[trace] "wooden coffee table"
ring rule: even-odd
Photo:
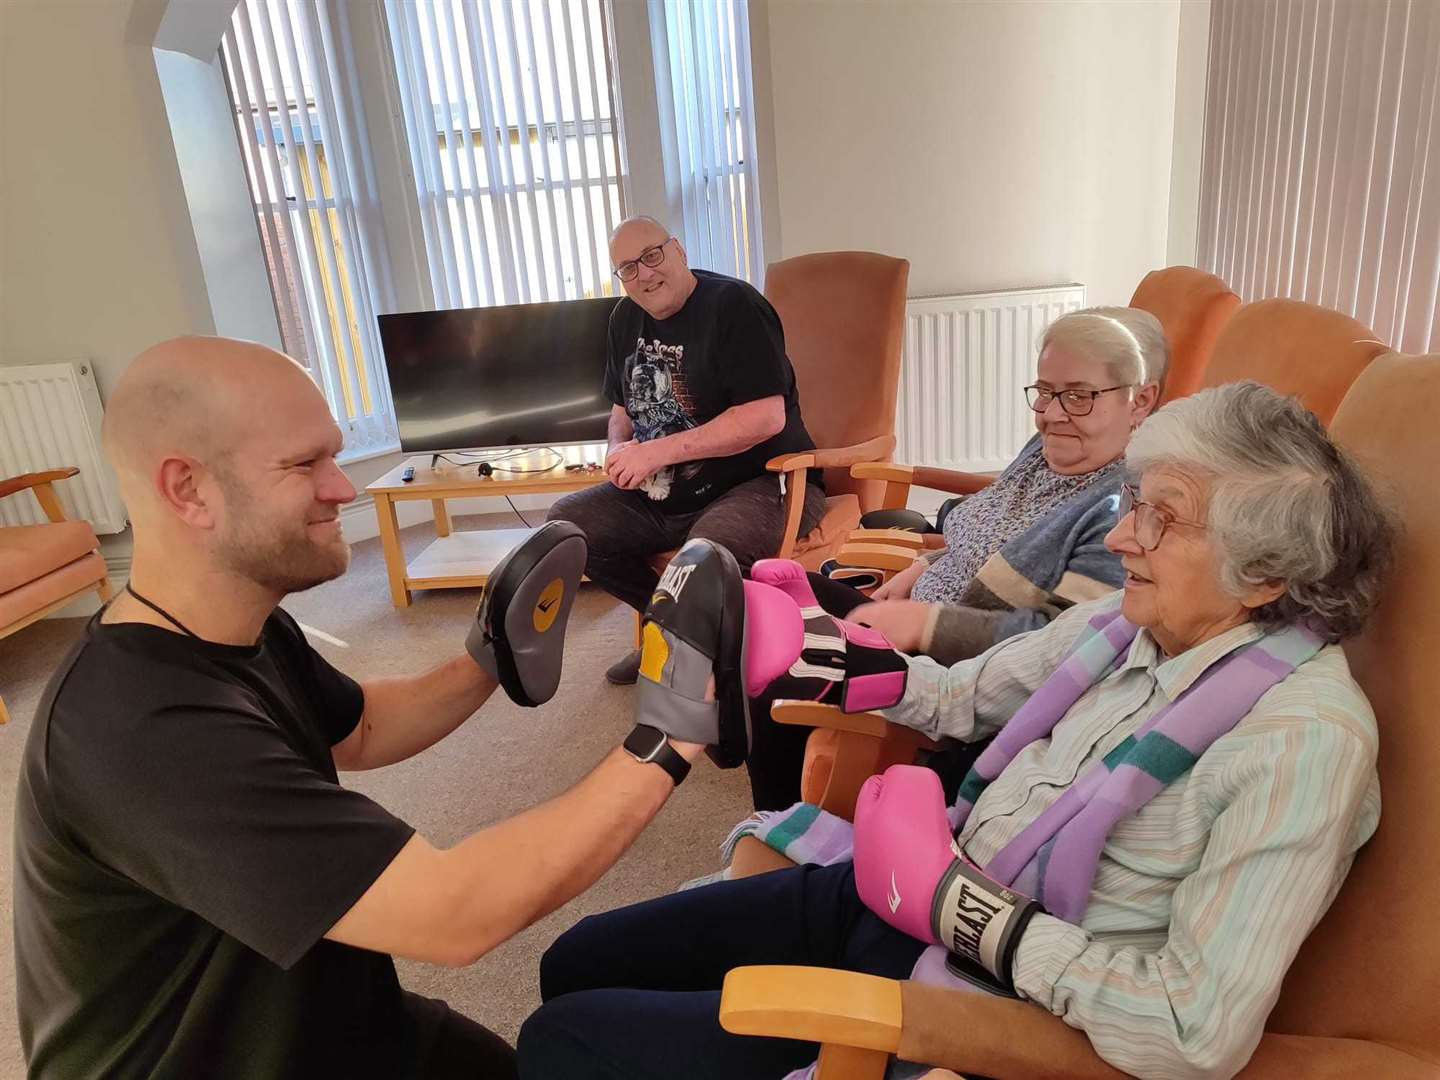
[[[516,529],[453,531],[446,501],[453,499],[544,493],[559,494],[607,482],[602,466],[606,450],[605,443],[533,451],[525,455],[494,460],[495,471],[488,478],[478,473],[479,460],[462,465],[443,459],[432,469],[430,454],[413,456],[366,487],[373,497],[392,598],[395,607],[408,607],[414,590],[477,587],[485,584],[494,565],[534,530]],[[418,500],[431,501],[437,539],[407,566],[399,536],[396,502]],[[554,452],[563,455],[564,462],[547,471],[514,471],[542,469],[554,459]],[[413,480],[401,480],[406,466],[414,468]],[[466,456],[458,453],[450,456],[457,461]],[[583,467],[567,470],[566,465]]]

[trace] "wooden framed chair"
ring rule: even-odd
[[[0,638],[11,635],[94,589],[103,603],[112,596],[105,563],[99,553],[96,535],[87,521],[68,521],[52,484],[79,474],[79,469],[67,468],[0,479],[0,498],[32,490],[50,523],[0,528]],[[0,698],[0,723],[8,722],[8,711]]]
[[[1170,363],[1160,404],[1191,394],[1199,387],[1219,334],[1240,305],[1240,298],[1217,276],[1190,266],[1173,266],[1149,272],[1134,292],[1129,305],[1153,314],[1162,325],[1170,348]]]
[[[1440,861],[1440,805],[1432,794],[1440,766],[1440,731],[1433,722],[1434,702],[1440,698],[1440,671],[1433,659],[1440,647],[1440,510],[1429,468],[1440,466],[1440,431],[1412,403],[1440,392],[1440,354],[1414,357],[1391,354],[1365,367],[1335,414],[1332,431],[1389,496],[1404,522],[1397,572],[1366,632],[1345,645],[1350,664],[1376,712],[1381,740],[1379,763],[1384,810],[1376,836],[1360,851],[1342,891],[1292,965],[1257,1052],[1240,1076],[1257,1080],[1295,1080],[1371,1076],[1404,1080],[1440,1077],[1440,1026],[1434,1022],[1440,991],[1440,923],[1433,915],[1432,887]],[[813,968],[741,967],[727,977],[720,1009],[720,1024],[734,1033],[806,1039],[823,1043],[820,1080],[879,1080],[904,1028],[899,982],[869,976]],[[1042,1013],[1027,1020],[1023,1046],[1032,1065],[1001,1080],[1051,1076],[1058,1047],[1074,1052],[1074,1032]]]

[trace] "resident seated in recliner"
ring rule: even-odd
[[[784,611],[772,592],[814,609],[805,578],[791,563],[759,564],[744,591],[745,655],[710,645],[720,699],[734,698],[737,662],[749,689],[787,660],[782,688],[856,709],[892,704],[886,717],[939,738],[974,740],[999,732],[948,809],[932,771],[897,765],[864,786],[853,827],[808,808],[763,817],[753,830],[802,866],[675,894],[585,920],[559,939],[541,962],[542,1007],[521,1029],[521,1077],[659,1076],[776,1078],[803,1074],[816,1055],[813,1043],[727,1035],[716,1021],[722,979],[733,966],[771,963],[828,966],[901,979],[905,1032],[891,1077],[915,1077],[927,1064],[998,1077],[1013,1073],[1025,1049],[996,1034],[1020,997],[1084,1032],[1103,1061],[1138,1076],[1232,1076],[1250,1059],[1295,952],[1325,911],[1379,819],[1376,720],[1337,643],[1363,627],[1390,565],[1394,528],[1368,483],[1304,409],[1253,382],[1212,389],[1165,406],[1134,436],[1126,460],[1134,476],[1107,544],[1124,563],[1125,587],[947,669],[929,657],[887,656],[869,629]],[[678,628],[703,645],[702,627],[735,626],[734,590],[695,589],[692,584],[645,628],[651,699],[701,683],[681,647],[662,658]],[[683,694],[672,709],[649,707],[645,714],[685,738]]]
[[[1119,559],[1104,547],[1103,538],[1114,524],[1125,448],[1132,431],[1157,407],[1168,364],[1168,349],[1162,328],[1153,315],[1135,308],[1103,307],[1069,313],[1051,324],[1041,340],[1036,382],[1025,389],[1038,431],[993,485],[956,503],[941,522],[947,546],[920,559],[867,597],[841,580],[810,575],[815,596],[828,613],[876,627],[901,651],[928,655],[947,665],[973,656],[1007,637],[1045,625],[1065,608],[1111,591],[1122,583]],[[768,698],[751,707],[756,729],[748,765],[756,809],[779,809],[797,800],[808,728],[771,722]]]

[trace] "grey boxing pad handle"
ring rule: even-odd
[[[562,669],[565,632],[585,566],[588,550],[583,531],[571,522],[547,522],[501,560],[490,575],[465,646],[477,663],[499,681],[512,701],[531,708],[549,700],[557,689]]]

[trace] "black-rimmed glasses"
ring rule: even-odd
[[[1126,483],[1122,487],[1118,511],[1118,520],[1122,520],[1133,511],[1135,515],[1134,532],[1136,542],[1144,551],[1153,551],[1158,547],[1168,527],[1172,525],[1181,525],[1202,529],[1208,528],[1204,523],[1182,519],[1151,503],[1139,500],[1138,491],[1133,485]]]
[[[619,281],[626,282],[633,280],[637,275],[641,265],[652,268],[661,264],[665,257],[664,248],[674,237],[668,237],[663,242],[645,249],[634,259],[620,263],[612,272]]]
[[[1037,385],[1031,385],[1024,388],[1028,405],[1034,412],[1043,413],[1052,401],[1058,399],[1062,409],[1069,416],[1085,416],[1093,411],[1095,399],[1102,394],[1122,389],[1132,388],[1135,384],[1123,384],[1094,390],[1086,389],[1071,389],[1057,390]]]

